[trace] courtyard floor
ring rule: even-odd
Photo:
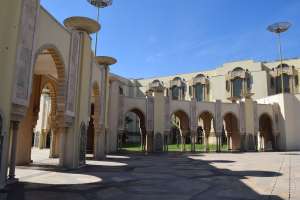
[[[220,199],[224,200],[235,199],[300,199],[300,152],[273,152],[251,153],[208,153],[188,154],[178,153],[142,155],[137,153],[131,154],[109,155],[105,161],[87,161],[87,166],[76,170],[63,170],[56,167],[57,160],[44,159],[48,151],[34,151],[33,160],[37,160],[39,164],[34,163],[30,166],[18,167],[16,172],[20,182],[10,186],[0,193],[0,200],[70,200],[110,200],[114,199],[127,200],[159,200],[163,199],[170,200],[187,200],[200,199],[211,200]]]

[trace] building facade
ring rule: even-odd
[[[77,168],[85,164],[86,153],[92,153],[95,160],[103,159],[107,153],[116,152],[122,136],[126,132],[134,130],[140,134],[140,142],[144,151],[167,151],[169,142],[175,137],[179,138],[183,152],[188,142],[193,152],[198,139],[198,132],[201,130],[207,151],[211,143],[216,145],[218,152],[225,137],[229,150],[240,151],[277,150],[300,150],[300,137],[299,133],[300,125],[297,121],[300,116],[300,87],[298,81],[300,69],[300,59],[285,60],[281,68],[280,62],[264,62],[244,61],[229,63],[210,71],[147,79],[132,80],[110,73],[110,66],[117,62],[115,58],[104,56],[95,56],[91,48],[91,34],[98,32],[102,26],[95,21],[85,17],[70,17],[61,24],[41,6],[38,0],[16,0],[0,2],[0,24],[2,28],[0,32],[0,64],[1,68],[0,83],[0,188],[15,181],[15,165],[28,165],[31,161],[31,148],[36,145],[40,148],[50,147],[49,158],[59,158],[59,165],[65,168]],[[129,125],[129,117],[135,124]]]

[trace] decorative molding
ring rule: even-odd
[[[67,93],[66,91],[67,97],[66,110],[66,114],[70,116],[75,116],[75,106],[76,92],[76,88],[78,76],[79,65],[81,48],[80,45],[81,38],[81,34],[80,33],[76,31],[72,31],[71,38],[70,52],[68,78]]]
[[[34,49],[35,37],[37,29],[37,21],[39,6],[39,0],[23,0],[21,11],[20,23],[17,46],[16,58],[15,75],[15,80],[12,97],[12,104],[19,105],[28,106],[30,95],[30,87],[32,76],[34,60],[34,55],[33,57]]]

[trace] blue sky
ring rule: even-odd
[[[100,19],[102,27],[100,33],[98,51],[100,55],[114,56],[119,62],[110,69],[113,72],[126,77],[137,78],[176,74],[212,69],[226,62],[248,59],[261,61],[278,59],[276,36],[266,31],[267,25],[279,21],[289,21],[293,25],[290,30],[283,35],[283,49],[285,58],[300,57],[300,0],[294,0],[114,0],[112,6],[101,10]],[[84,0],[40,0],[45,8],[61,22],[66,18],[72,16],[84,16],[96,18],[96,10]]]

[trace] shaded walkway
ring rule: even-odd
[[[300,184],[300,180],[296,178],[290,180],[294,185],[289,186],[289,177],[290,171],[293,177],[299,177],[300,165],[300,156],[296,153],[288,154],[271,152],[273,153],[215,154],[184,154],[178,153],[145,155],[139,154],[115,155],[110,156],[104,161],[89,161],[86,167],[76,170],[68,171],[42,170],[43,174],[38,174],[28,177],[23,178],[20,183],[8,187],[6,192],[1,194],[6,196],[8,200],[33,200],[43,198],[43,200],[65,200],[70,199],[74,200],[107,199],[141,199],[145,200],[150,199],[207,199],[211,200],[218,199],[288,199],[288,193],[291,192],[291,199],[299,199],[299,194],[293,187],[296,183]]]

